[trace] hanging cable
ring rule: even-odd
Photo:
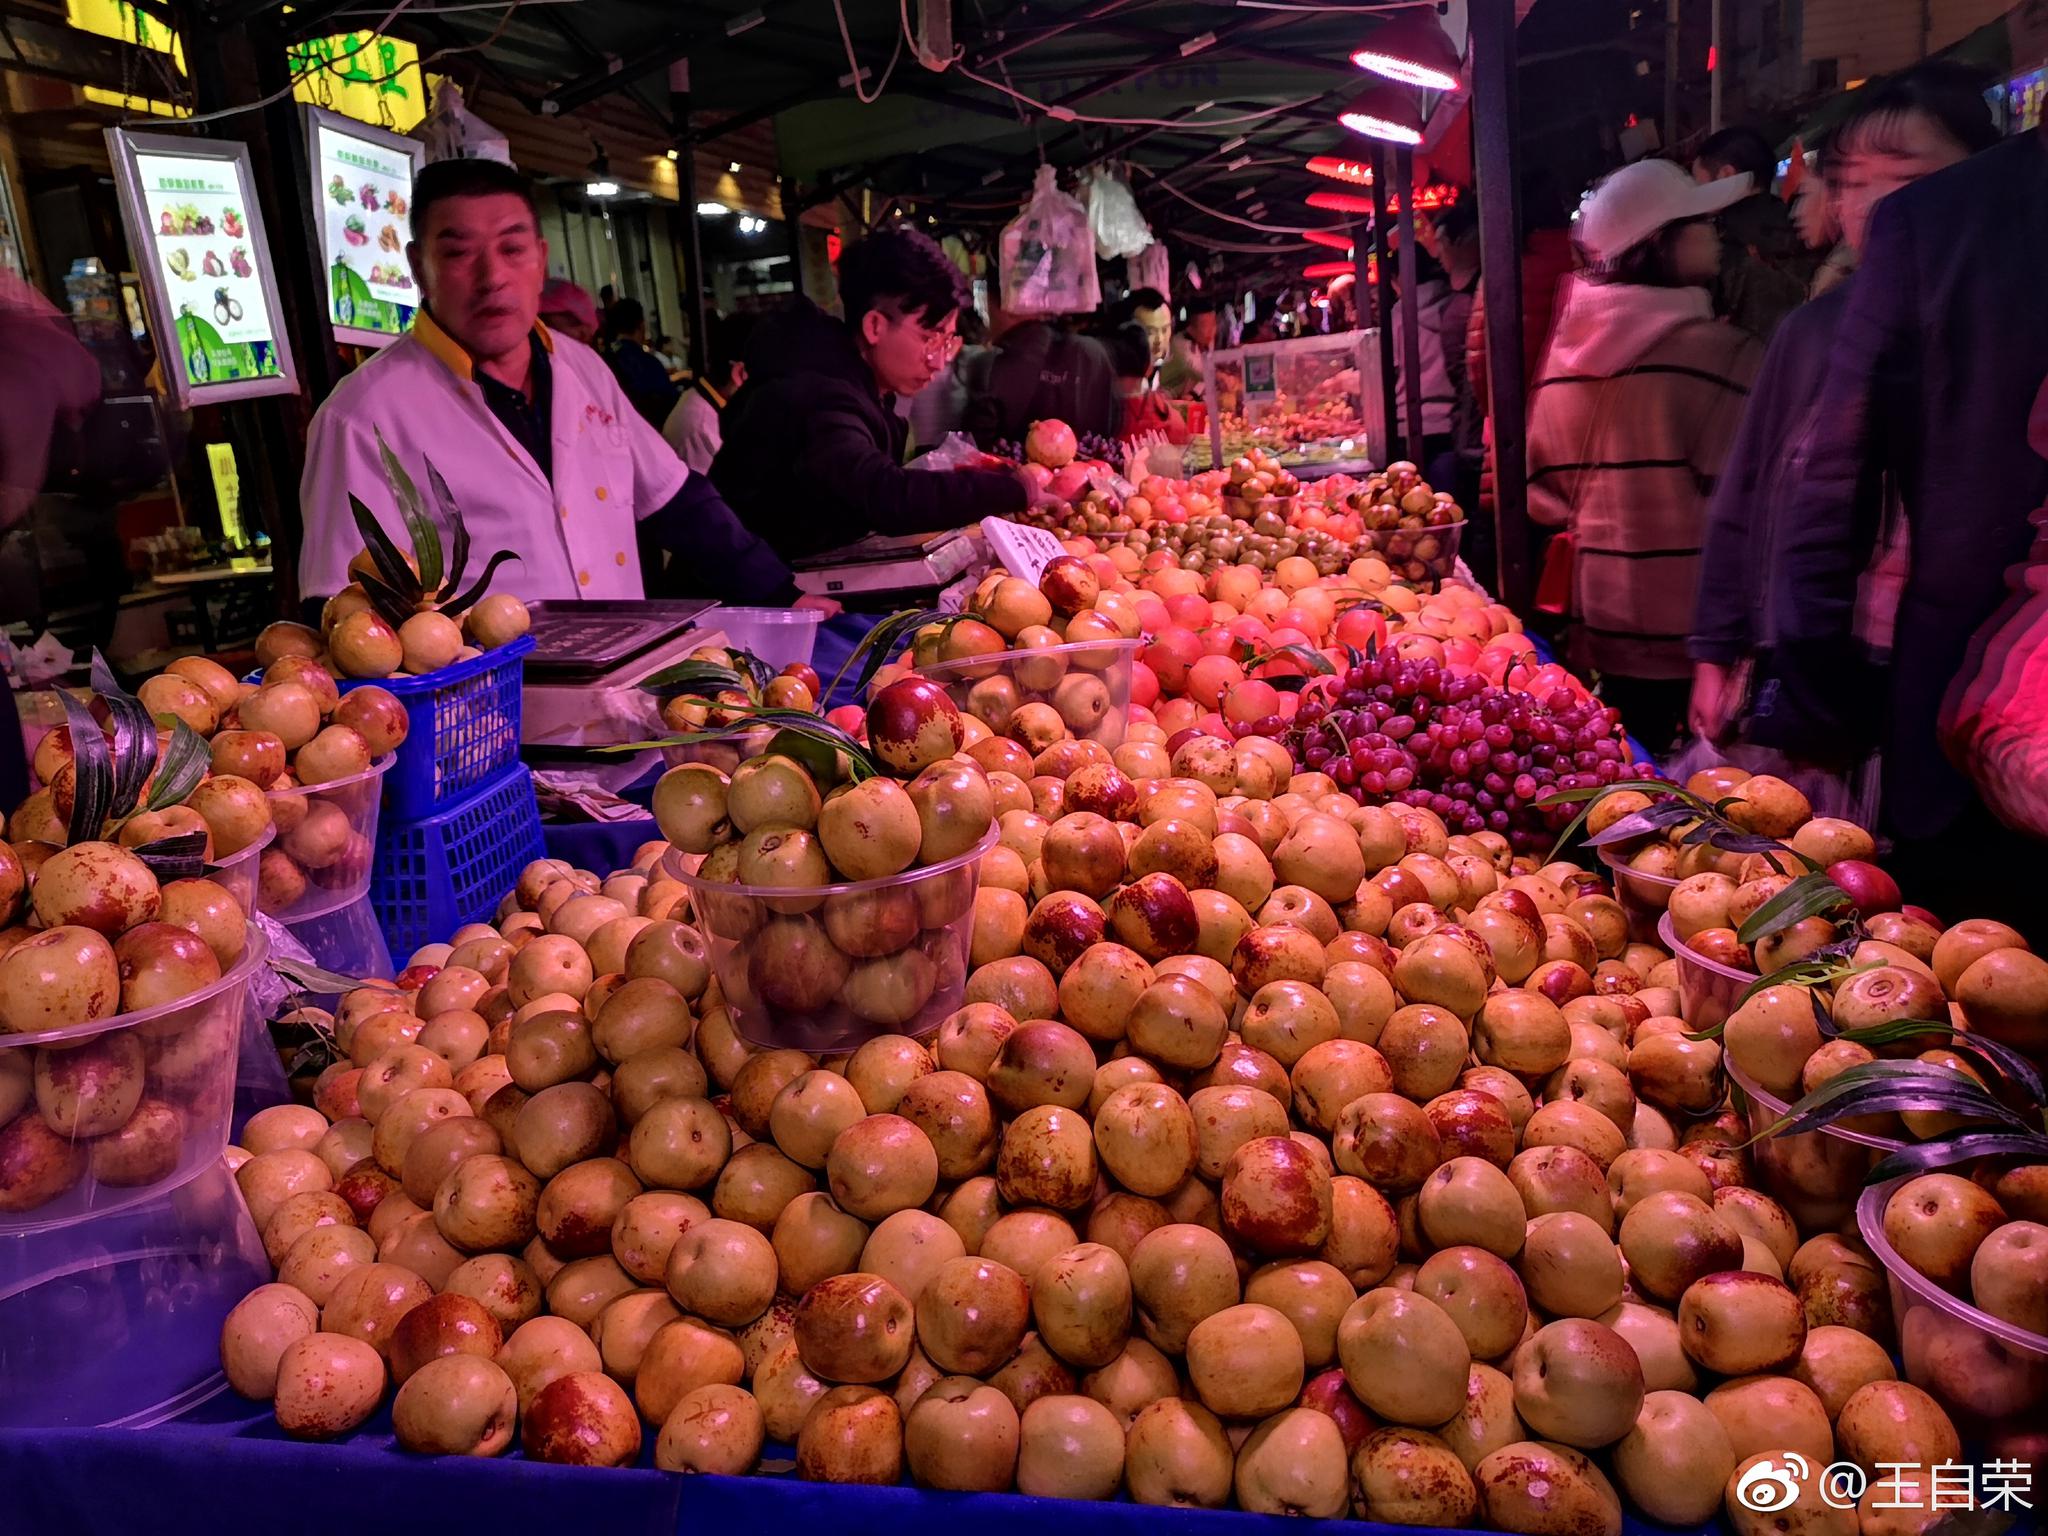
[[[1213,217],[1263,233],[1289,235],[1304,235],[1316,233],[1349,234],[1349,226],[1291,226],[1265,223],[1213,208],[1166,182],[1155,178],[1156,188]],[[1133,169],[1143,172],[1145,167],[1134,165]]]
[[[852,86],[857,98],[863,105],[872,104],[881,97],[901,55],[906,32],[899,30],[890,57],[871,95],[862,87],[861,78],[866,71],[857,58],[844,12],[843,0],[832,0],[838,28],[846,53],[852,77]]]
[[[363,41],[334,56],[316,59],[278,90],[254,101],[208,113],[175,118],[141,116],[124,119],[119,126],[184,127],[217,121],[264,108],[291,95],[301,83],[332,70],[377,43],[386,26],[411,7],[414,0],[401,0],[364,36]],[[477,43],[451,45],[434,51],[387,73],[356,81],[371,86],[388,82],[416,68],[422,76],[430,65],[457,55],[489,49],[502,36],[514,14],[530,0],[510,0],[492,33]]]

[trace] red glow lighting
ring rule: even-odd
[[[1353,249],[1353,242],[1348,236],[1338,232],[1319,230],[1305,231],[1304,238],[1310,242],[1332,249],[1348,253]]]
[[[1710,73],[1716,70],[1718,62],[1718,49],[1716,45],[1710,44],[1707,56],[1706,70]]]
[[[840,258],[844,246],[843,238],[837,230],[828,232],[826,240],[826,252],[829,263],[835,266]]]
[[[1454,90],[1459,83],[1460,59],[1457,50],[1434,15],[1408,10],[1376,25],[1368,41],[1350,55],[1355,66],[1399,83],[1439,91]]]
[[[1317,190],[1307,195],[1306,202],[1309,207],[1327,211],[1369,215],[1374,211],[1371,199],[1341,192]]]
[[[1303,269],[1303,277],[1310,281],[1328,281],[1354,272],[1354,264],[1348,261],[1329,261],[1310,264]]]
[[[1310,172],[1330,178],[1362,186],[1371,186],[1373,177],[1369,166],[1334,156],[1320,155],[1309,158],[1306,167]]]

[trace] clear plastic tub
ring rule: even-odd
[[[1885,1156],[1903,1146],[1903,1142],[1832,1126],[1810,1132],[1759,1139],[1750,1149],[1760,1186],[1790,1212],[1803,1233],[1839,1230],[1855,1210],[1870,1169]],[[1731,1082],[1742,1093],[1752,1135],[1758,1135],[1785,1117],[1788,1105],[1756,1083],[1724,1049],[1721,1063]]]
[[[1112,750],[1124,742],[1130,719],[1131,682],[1140,640],[1103,640],[1001,652],[917,668],[918,675],[940,683],[963,713],[973,713],[998,734],[1012,734],[1012,721],[1026,704],[1050,705],[1071,737],[1095,741]]]
[[[1657,933],[1660,920],[1667,909],[1672,891],[1680,882],[1678,878],[1657,875],[1631,869],[1626,865],[1624,852],[1613,846],[1602,846],[1596,852],[1613,881],[1617,899],[1628,915],[1632,940],[1649,943]]]
[[[1454,575],[1465,525],[1463,521],[1418,529],[1398,528],[1361,530],[1355,545],[1357,554],[1374,553],[1390,567],[1395,578],[1417,586],[1432,587]]]
[[[258,910],[259,867],[262,854],[276,839],[275,825],[267,829],[251,844],[226,858],[215,862],[206,877],[232,894],[246,916],[254,916]]]
[[[388,753],[362,773],[316,786],[268,791],[277,838],[259,862],[258,909],[281,922],[296,923],[328,914],[363,897],[368,891],[375,850],[383,780],[396,758]]]
[[[661,867],[690,890],[713,969],[741,1037],[763,1048],[793,1048],[816,1054],[847,1053],[877,1035],[899,1033],[915,1037],[929,1034],[963,1003],[982,857],[997,840],[994,825],[972,848],[952,858],[881,879],[805,888],[747,886],[699,879],[692,860],[672,850]]]
[[[251,923],[241,957],[217,982],[174,1003],[58,1030],[0,1036],[0,1108],[41,1073],[62,1073],[52,1098],[69,1124],[60,1124],[44,1113],[42,1092],[33,1090],[0,1131],[0,1236],[66,1227],[149,1201],[174,1189],[219,1159],[228,1139],[247,985],[269,951],[261,926]]]
[[[1900,1258],[1884,1233],[1884,1213],[1893,1194],[1909,1180],[1903,1178],[1865,1189],[1855,1211],[1861,1235],[1888,1276],[1900,1358],[1906,1380],[1935,1396],[1957,1421],[1965,1434],[2048,1423],[2048,1336],[2031,1333],[1983,1311],[1944,1290]]]
[[[822,615],[814,611],[758,607],[720,607],[699,620],[703,625],[724,630],[730,645],[747,651],[776,671],[793,664],[810,664]]]
[[[234,1304],[271,1275],[262,1243],[232,1177],[217,1150],[195,1176],[171,1192],[78,1225],[11,1236],[0,1244],[0,1430],[107,1427],[144,1428],[177,1416],[225,1389],[219,1358],[220,1327]]]
[[[1719,1026],[1738,1006],[1744,992],[1759,980],[1757,973],[1740,970],[1711,959],[1686,945],[1677,935],[1668,912],[1658,919],[1656,930],[1659,943],[1675,957],[1678,966],[1681,1014],[1691,1029],[1697,1032]]]

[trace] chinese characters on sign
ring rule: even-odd
[[[1791,1452],[1759,1458],[1736,1478],[1735,1498],[1745,1509],[1769,1515],[1789,1509],[1810,1495],[1831,1509],[1854,1510],[1861,1506],[1877,1510],[1980,1511],[2011,1514],[2033,1510],[2031,1465],[2015,1459],[1995,1459],[1982,1465],[1949,1461],[1930,1466],[1901,1463],[1877,1463],[1875,1478],[1856,1462],[1837,1461],[1816,1471],[1807,1457]]]

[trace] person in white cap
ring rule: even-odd
[[[1572,660],[1599,675],[1602,695],[1644,745],[1660,754],[1676,744],[1686,718],[1691,669],[1687,653],[1707,507],[1764,349],[1751,333],[1714,318],[1711,293],[1723,249],[1712,216],[1750,191],[1746,176],[1699,184],[1670,161],[1642,161],[1609,175],[1584,200],[1573,230],[1586,269],[1571,278],[1530,397],[1528,502],[1532,520],[1561,531],[1546,560],[1546,585],[1563,585],[1557,566],[1568,561]]]

